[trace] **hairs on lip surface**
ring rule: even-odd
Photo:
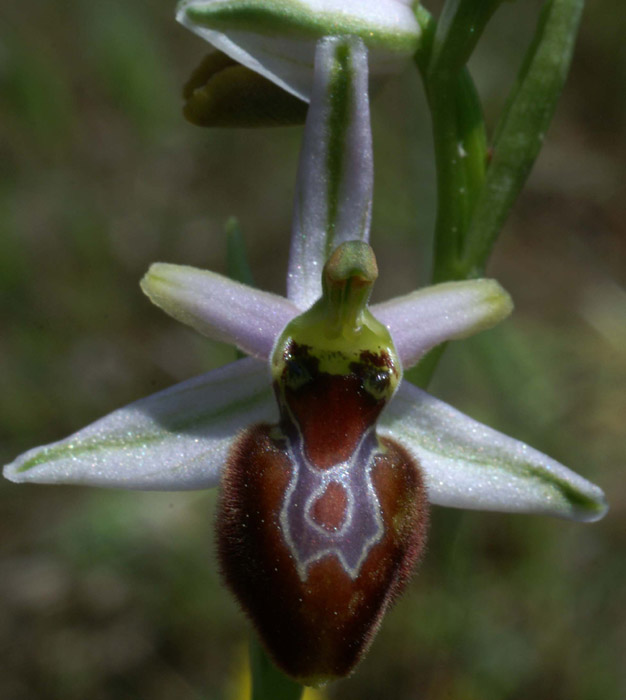
[[[217,549],[222,577],[255,627],[274,662],[286,673],[306,685],[318,685],[350,674],[369,647],[386,611],[405,587],[424,547],[428,522],[428,504],[419,468],[402,447],[390,439],[381,440],[383,451],[375,456],[372,478],[379,499],[384,528],[383,538],[373,545],[354,580],[347,574],[337,556],[328,553],[308,566],[306,579],[302,580],[281,528],[280,514],[292,470],[285,446],[285,439],[275,425],[259,424],[246,429],[235,441],[223,475],[216,525]]]

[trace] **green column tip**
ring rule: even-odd
[[[323,273],[323,294],[322,301],[325,307],[329,326],[337,334],[358,331],[363,322],[363,315],[370,297],[373,285],[378,276],[378,269],[373,249],[366,243],[356,240],[343,243],[334,250],[326,264]]]

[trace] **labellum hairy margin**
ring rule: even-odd
[[[338,247],[324,269],[322,297],[312,308],[289,323],[274,348],[271,366],[280,415],[279,425],[259,424],[246,429],[235,442],[223,478],[217,524],[218,552],[224,578],[255,625],[272,658],[281,669],[304,684],[315,685],[349,674],[367,649],[389,604],[404,586],[423,548],[428,518],[427,503],[420,470],[404,449],[392,440],[378,438],[375,427],[379,415],[393,395],[401,377],[401,367],[388,331],[366,308],[377,270],[373,252],[366,243],[351,241]]]

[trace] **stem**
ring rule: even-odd
[[[466,268],[463,264],[462,256],[467,228],[470,224],[476,202],[484,186],[487,157],[487,140],[481,104],[471,76],[465,65],[476,45],[484,28],[501,0],[447,0],[438,24],[423,7],[417,6],[416,15],[423,32],[422,46],[415,57],[424,85],[431,113],[437,176],[437,213],[435,229],[432,282],[466,278]],[[406,374],[409,379],[422,388],[427,388],[446,348],[444,344],[435,348],[412,370]]]
[[[441,75],[446,73],[457,74],[466,64],[483,32],[484,28],[502,0],[447,0],[442,11],[437,27],[433,42],[429,64],[429,73]]]
[[[465,278],[462,256],[466,232],[469,225],[477,197],[483,187],[487,154],[485,129],[480,104],[469,72],[465,68],[453,78],[446,77],[432,83],[426,82],[427,94],[432,115],[438,191],[433,268],[433,282]]]
[[[304,691],[304,687],[286,676],[275,667],[254,635],[250,643],[250,659],[252,682],[252,689],[251,700],[300,700]]]
[[[438,193],[433,266],[433,282],[465,278],[462,255],[466,230],[470,223],[476,199],[483,186],[487,155],[486,136],[481,107],[472,79],[464,65],[499,0],[480,3],[480,10],[475,2],[452,0],[447,4],[439,26],[425,9],[419,7],[416,14],[423,31],[424,39],[415,60],[422,77],[431,113],[437,176],[437,189]],[[469,13],[473,20],[468,26],[461,21],[468,18]]]
[[[424,8],[416,9],[416,16],[423,30],[423,43],[414,59],[421,73],[432,116],[438,193],[433,266],[433,282],[481,276],[501,228],[524,184],[539,152],[568,72],[582,12],[584,0],[548,0],[543,8],[536,31],[495,132],[492,161],[486,171],[486,139],[479,98],[465,66],[485,26],[502,0],[447,0],[438,25]],[[408,376],[422,387],[428,383],[444,351],[443,346],[431,352]]]
[[[458,126],[456,116],[456,102],[454,92],[455,87],[453,81],[445,81],[433,86],[427,86],[427,95],[433,121],[433,134],[437,176],[437,212],[434,247],[433,280],[438,281],[447,277],[454,277],[453,267],[457,257],[466,205],[465,195],[466,191],[465,174],[461,165],[458,144]]]

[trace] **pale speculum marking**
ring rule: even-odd
[[[371,549],[383,536],[384,530],[379,501],[372,483],[371,472],[380,449],[373,426],[366,430],[348,459],[325,469],[318,468],[307,458],[302,433],[294,418],[291,414],[286,437],[287,449],[292,471],[280,514],[280,523],[285,540],[293,556],[301,580],[307,580],[309,566],[326,556],[335,556],[346,573],[353,580],[357,578],[360,570]],[[336,527],[319,522],[319,512],[315,505],[328,496],[342,499],[346,511],[337,519],[340,524]],[[335,493],[330,495],[327,490],[332,483],[342,487],[333,489]],[[336,517],[339,506],[334,508]]]

